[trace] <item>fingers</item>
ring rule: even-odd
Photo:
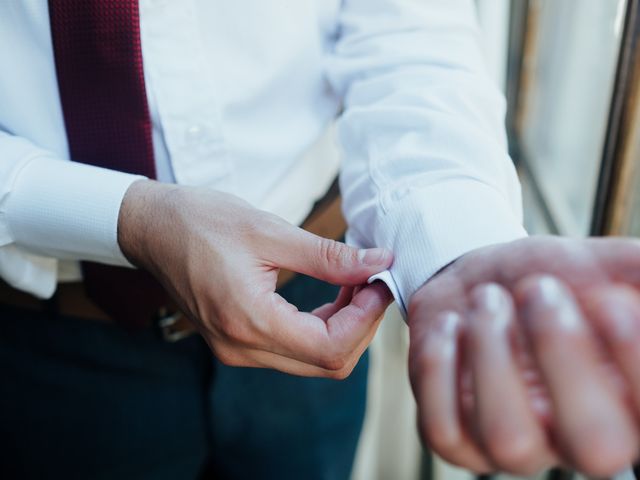
[[[324,308],[321,314],[329,315],[333,307],[337,310],[325,320],[313,314],[300,312],[275,293],[268,304],[259,309],[265,314],[265,330],[261,336],[262,342],[251,346],[252,348],[270,352],[330,371],[341,371],[360,355],[373,336],[386,309],[392,300],[391,294],[384,284],[377,282],[360,290],[345,307],[337,308],[347,300],[346,293],[340,298],[337,306]]]
[[[555,426],[554,430],[559,446],[572,464],[586,474],[600,477],[611,475],[627,466],[634,458],[638,448],[638,440],[631,417],[615,394],[611,384],[604,375],[598,346],[570,291],[554,278],[549,276],[534,276],[524,280],[516,287],[516,296],[521,316],[538,366],[548,387],[554,410]]]
[[[216,323],[220,328],[202,331],[206,341],[222,363],[233,366],[249,366],[271,368],[296,375],[344,378],[350,373],[374,336],[386,309],[393,299],[389,289],[380,282],[360,288],[354,295],[354,288],[343,288],[334,303],[325,305],[315,310],[313,314],[302,312],[275,293],[254,299],[245,311],[248,318],[220,318]]]
[[[478,436],[484,451],[497,470],[519,475],[531,475],[557,463],[547,444],[545,433],[533,413],[520,374],[515,363],[511,342],[513,333],[514,309],[510,294],[497,284],[487,284],[475,288],[470,294],[471,308],[468,325],[467,338],[469,361],[472,370],[475,393],[475,418]]]
[[[354,287],[342,287],[336,299],[333,303],[328,303],[317,308],[310,313],[326,321],[341,309],[348,305],[353,297],[355,289]]]
[[[301,273],[338,285],[354,286],[365,283],[369,277],[390,267],[393,259],[392,253],[385,249],[376,248],[372,249],[358,249],[336,241],[320,237],[298,228],[292,228],[287,233],[289,239],[285,242],[276,243],[277,247],[271,254],[278,267]]]
[[[621,285],[608,287],[593,292],[587,302],[587,308],[600,337],[605,342],[612,357],[626,380],[625,384],[635,408],[636,415],[640,415],[640,297],[634,290],[629,287]]]
[[[461,422],[458,382],[458,337],[461,319],[458,313],[450,311],[440,313],[433,321],[429,321],[420,340],[411,337],[412,344],[411,348],[410,371],[413,388],[418,404],[420,430],[424,440],[432,450],[449,462],[477,472],[490,472],[492,468],[489,462],[470,439]]]
[[[366,346],[354,356],[350,363],[340,370],[328,370],[267,351],[249,349],[247,348],[230,348],[223,346],[220,348],[212,348],[212,349],[219,361],[225,365],[235,367],[244,367],[274,369],[287,374],[305,377],[324,378],[339,380],[347,378],[355,367],[366,347]]]
[[[608,275],[609,279],[618,282],[628,283],[635,286],[636,288],[640,288],[640,240],[636,238],[623,238],[608,237],[604,238],[590,238],[585,241],[594,253],[599,263],[602,270]]]

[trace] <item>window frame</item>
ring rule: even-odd
[[[630,194],[634,186],[630,184],[630,173],[640,161],[640,155],[633,140],[640,129],[640,30],[640,0],[626,0],[622,31],[606,125],[604,143],[599,162],[595,195],[593,204],[589,231],[589,235],[624,234],[628,228],[630,213],[628,207]],[[524,128],[524,97],[531,80],[525,73],[524,62],[532,53],[538,20],[532,14],[532,0],[511,0],[508,61],[507,96],[508,107],[506,120],[511,155],[518,168],[524,182],[527,182],[534,195],[538,209],[544,217],[548,233],[575,235],[564,214],[558,210],[554,192],[539,179],[535,167],[530,160],[519,136]]]

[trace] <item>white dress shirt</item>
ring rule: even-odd
[[[350,227],[348,241],[362,247],[385,246],[395,253],[395,262],[385,277],[401,306],[406,306],[411,295],[436,271],[459,256],[475,248],[523,236],[519,183],[506,149],[503,121],[505,102],[485,72],[472,0],[140,0],[142,50],[158,176],[161,181],[204,186],[234,194],[297,223],[301,221],[338,168],[328,132],[336,117],[344,211]],[[74,278],[60,261],[90,260],[127,266],[117,243],[117,216],[124,193],[138,177],[70,161],[57,85],[46,0],[3,0],[0,4],[0,274],[9,284],[43,298],[52,295],[59,279]]]

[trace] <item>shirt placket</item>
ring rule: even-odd
[[[221,184],[231,173],[231,165],[225,144],[221,124],[220,106],[215,97],[215,91],[206,69],[203,47],[198,35],[198,24],[194,4],[188,0],[177,2],[165,0],[143,0],[140,5],[142,20],[142,35],[144,50],[145,73],[151,83],[156,109],[176,182],[181,184],[214,186]]]

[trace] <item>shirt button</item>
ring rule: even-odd
[[[400,201],[410,193],[410,189],[406,187],[399,187],[393,191],[392,196],[393,201]]]
[[[187,143],[192,145],[197,144],[202,142],[205,137],[206,132],[206,128],[202,125],[198,124],[194,124],[187,128],[185,132],[185,139]]]

